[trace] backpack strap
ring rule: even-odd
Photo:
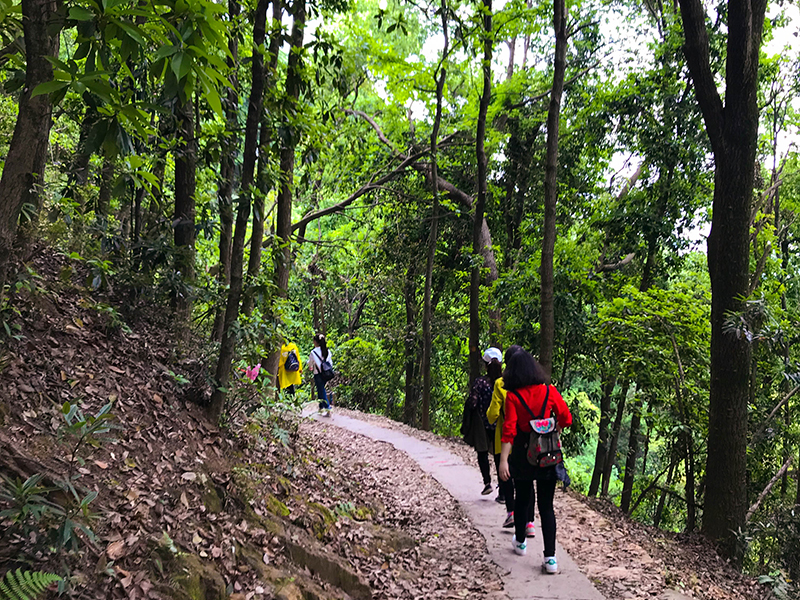
[[[531,419],[537,419],[533,412],[532,410],[522,398],[514,389],[509,392],[514,395],[525,408],[531,416]],[[544,419],[544,416],[549,396],[549,385],[546,385],[546,393],[544,402],[542,408],[542,414],[538,419]]]
[[[523,407],[527,410],[531,417],[531,419],[535,419],[536,418],[529,406],[527,404],[519,394],[514,390],[510,390],[509,393],[514,395]]]
[[[549,396],[549,385],[545,383],[546,387],[546,393],[544,401],[542,407],[542,411],[540,416],[539,419],[544,419],[544,417],[546,410],[548,400]]]

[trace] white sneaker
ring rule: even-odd
[[[549,574],[556,574],[558,571],[557,561],[555,556],[550,557],[545,557],[542,566],[542,572]]]
[[[526,550],[527,546],[526,541],[518,542],[516,538],[516,534],[512,534],[512,547],[514,551],[517,555],[523,556],[526,554]]]

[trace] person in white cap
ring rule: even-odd
[[[499,476],[499,466],[501,455],[501,436],[504,419],[504,410],[507,392],[504,388],[504,381],[502,377],[495,380],[491,403],[487,413],[487,418],[489,422],[495,425],[494,450],[494,455],[496,470]],[[502,526],[506,528],[514,527],[515,490],[513,478],[503,481],[498,475],[499,483],[499,493],[496,501],[506,506],[507,515]],[[530,503],[527,510],[527,518],[526,533],[527,537],[535,537],[534,512],[534,505]],[[506,352],[506,359],[523,348],[518,345],[511,345]]]
[[[489,451],[494,449],[495,426],[488,421],[486,413],[491,402],[494,383],[502,374],[502,354],[499,349],[491,347],[484,352],[483,357],[487,370],[487,375],[478,377],[473,383],[471,391],[465,405],[461,432],[465,441],[476,450],[484,486],[481,494],[487,495],[493,492],[490,467]]]

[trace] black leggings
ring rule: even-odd
[[[555,556],[556,535],[556,519],[554,511],[553,502],[556,484],[556,480],[550,481],[536,481],[538,496],[539,513],[541,521],[541,530],[544,543],[544,557],[550,557]],[[527,513],[532,511],[536,499],[533,489],[533,481],[515,480],[516,495],[514,512],[515,534],[517,541],[524,541],[526,537]]]
[[[478,462],[483,479],[484,486],[491,483],[491,478],[490,465],[488,455],[488,451],[478,451],[477,454]]]
[[[484,486],[491,483],[491,475],[489,457],[488,459],[489,450],[485,451],[478,451],[477,454],[478,462],[483,479]],[[494,448],[495,433],[493,429],[485,429],[487,442],[491,448]]]
[[[504,499],[507,512],[511,512],[514,511],[514,500],[515,496],[513,479],[511,477],[506,481],[499,480],[499,493]],[[496,469],[499,473],[500,454],[495,454],[494,458]],[[529,508],[530,517],[529,520],[533,520],[533,508],[531,504]]]

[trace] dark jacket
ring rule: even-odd
[[[470,408],[467,402],[465,406],[462,420],[461,433],[465,442],[472,447],[478,452],[484,452],[490,449],[484,425],[480,411],[477,407]]]

